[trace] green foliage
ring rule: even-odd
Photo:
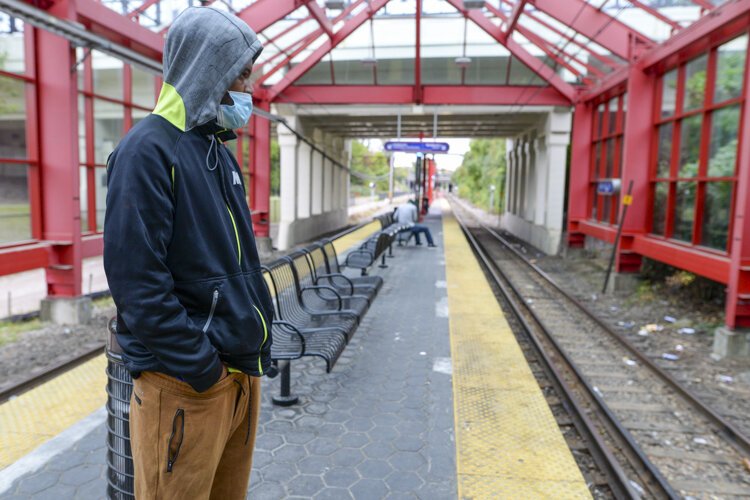
[[[24,101],[24,85],[20,81],[0,76],[0,96],[3,96],[0,100],[0,115],[18,113],[23,111]],[[7,53],[0,53],[0,68],[4,68],[7,58]]]
[[[276,195],[277,197],[280,193],[280,147],[277,139],[272,139],[271,143],[270,168],[270,183],[271,195]]]
[[[389,172],[390,167],[388,158],[382,151],[374,152],[370,151],[366,143],[355,140],[351,143],[352,151],[352,158],[351,169],[353,173],[351,176],[351,191],[369,195],[369,185],[371,181],[376,183],[376,192],[388,192]]]
[[[506,139],[473,139],[470,144],[470,149],[464,157],[462,164],[452,176],[453,185],[458,185],[458,195],[491,212],[499,213],[503,205],[506,169],[505,147]],[[490,207],[490,185],[495,185],[494,206]]]

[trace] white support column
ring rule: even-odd
[[[547,138],[546,134],[542,131],[533,142],[531,146],[533,150],[535,160],[534,164],[535,178],[535,205],[533,223],[538,226],[544,226],[547,209],[547,191],[549,182],[548,177],[549,166],[548,164],[546,142]]]
[[[312,203],[311,192],[311,188],[312,150],[310,146],[304,142],[300,142],[297,154],[298,170],[298,197],[297,216],[300,218],[306,218],[311,216]]]
[[[312,178],[311,180],[312,190],[311,194],[312,198],[312,214],[317,215],[323,213],[323,158],[321,154],[313,150],[312,159]],[[318,148],[323,144],[323,134],[321,130],[315,129],[313,133],[313,141]]]
[[[547,163],[548,167],[547,184],[547,214],[544,225],[551,231],[555,231],[562,235],[564,206],[566,188],[565,184],[568,153],[568,146],[570,142],[570,137],[572,113],[566,108],[559,108],[550,113],[547,122]],[[556,246],[559,246],[559,238]]]
[[[333,188],[332,190],[333,180],[334,166],[330,160],[324,157],[323,160],[322,193],[323,199],[323,212],[331,212],[333,205]],[[332,156],[333,144],[333,137],[329,134],[324,134],[323,141],[323,149],[328,156]]]
[[[289,244],[289,228],[297,218],[298,198],[298,156],[299,142],[296,136],[283,127],[278,127],[278,138],[280,150],[280,219],[278,248],[287,248]],[[288,117],[287,122],[292,128],[296,128],[297,122],[296,117]]]

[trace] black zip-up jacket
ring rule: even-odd
[[[117,338],[123,350],[126,367],[134,375],[147,370],[159,371],[183,379],[199,391],[205,390],[218,380],[222,372],[221,362],[254,376],[261,376],[270,364],[272,304],[262,275],[252,229],[245,188],[238,164],[221,141],[234,138],[233,132],[220,129],[214,121],[184,133],[160,115],[151,114],[134,127],[112,154],[108,162],[108,189],[104,239],[105,266],[111,292],[118,309]]]

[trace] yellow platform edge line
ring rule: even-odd
[[[60,433],[101,407],[106,403],[106,357],[102,354],[62,374],[27,392],[0,405],[0,469],[7,467],[49,439]]]
[[[448,301],[450,314],[449,323],[453,376],[454,416],[458,494],[460,499],[500,498],[505,499],[551,498],[558,499],[582,499],[591,497],[583,477],[565,441],[519,346],[465,237],[445,200],[440,200],[443,211],[443,231]]]

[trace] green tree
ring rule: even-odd
[[[506,168],[505,147],[506,139],[473,139],[470,144],[470,148],[464,157],[462,164],[453,174],[452,179],[453,184],[459,186],[458,195],[489,211],[499,213],[503,205]],[[490,185],[495,185],[494,206],[490,207]]]
[[[370,182],[376,182],[376,192],[383,193],[388,191],[389,173],[390,166],[388,158],[382,151],[374,152],[370,151],[367,144],[360,141],[354,140],[351,145],[352,150],[351,177],[351,188],[353,192],[366,195],[369,195],[370,190],[369,186]]]

